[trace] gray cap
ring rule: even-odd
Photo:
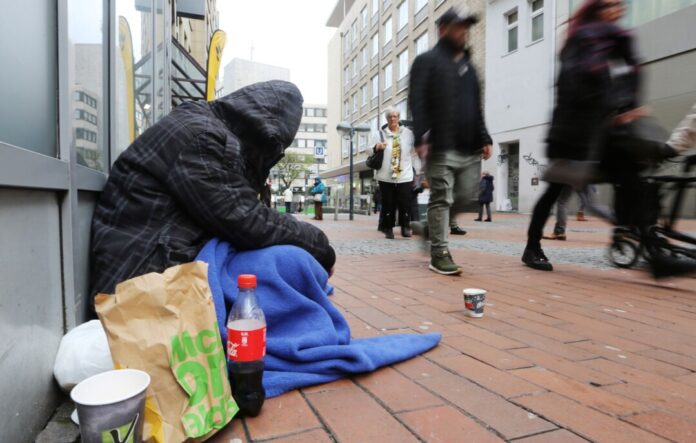
[[[463,23],[471,25],[475,24],[479,22],[479,17],[475,14],[466,6],[455,6],[451,7],[437,19],[436,24],[439,26],[455,23]]]

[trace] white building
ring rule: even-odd
[[[223,90],[223,96],[246,86],[259,82],[274,80],[279,80],[290,81],[290,71],[286,68],[252,61],[238,58],[234,58],[231,62],[226,65],[224,69]]]
[[[545,138],[550,120],[554,96],[556,37],[556,0],[488,0],[486,19],[486,91],[485,108],[488,128],[494,142],[494,152],[492,158],[484,163],[483,168],[495,176],[496,189],[494,203],[497,210],[506,210],[530,212],[543,189],[541,178],[545,157]]]
[[[303,175],[292,183],[292,187],[298,192],[301,187],[303,192],[306,191],[306,187],[312,183],[308,182],[326,169],[326,158],[316,159],[314,157],[316,147],[327,147],[327,105],[311,104],[304,103],[303,107],[303,116],[296,136],[290,148],[286,149],[286,154],[295,154],[303,156],[303,160],[313,164],[307,164],[307,174]]]

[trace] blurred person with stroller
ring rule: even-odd
[[[416,157],[413,132],[400,124],[400,110],[389,106],[384,114],[388,124],[384,129],[380,129],[380,133],[373,146],[374,152],[383,151],[383,158],[381,166],[376,173],[381,195],[382,209],[380,213],[381,229],[387,239],[395,239],[393,229],[396,223],[396,215],[398,210],[402,237],[411,238],[411,206],[414,175],[414,158]]]
[[[589,221],[585,216],[586,210],[613,224],[615,220],[611,210],[605,207],[595,204],[592,195],[597,192],[595,185],[591,184],[576,192],[580,200],[580,206],[577,213],[577,221]],[[567,237],[568,208],[567,208],[573,193],[573,186],[566,185],[559,196],[556,203],[556,221],[553,233],[542,238],[544,239],[565,241]]]
[[[483,212],[485,207],[487,218],[484,222],[492,222],[490,205],[493,199],[494,184],[493,186],[494,177],[484,170],[481,174],[481,179],[479,185],[479,192],[478,197],[479,207],[478,218],[473,221],[479,222],[483,221]]]
[[[472,63],[468,44],[470,27],[480,20],[465,7],[453,7],[446,11],[437,21],[439,40],[434,48],[420,55],[414,60],[410,75],[409,101],[413,116],[415,143],[419,156],[426,159],[425,173],[430,187],[427,224],[414,224],[414,230],[431,240],[431,270],[444,275],[458,275],[463,271],[453,260],[448,247],[447,228],[453,234],[465,234],[456,224],[456,214],[463,211],[475,195],[481,157],[488,160],[492,152],[492,140],[486,128],[481,101],[481,90],[478,75]]]

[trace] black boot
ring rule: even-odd
[[[393,230],[393,228],[389,228],[382,231],[385,233],[385,237],[388,239],[393,239],[395,238]]]
[[[462,229],[458,226],[456,226],[450,228],[450,234],[453,235],[466,235],[467,233],[468,232]]]
[[[410,238],[412,237],[412,233],[410,228],[405,227],[401,227],[401,236],[404,238]]]
[[[552,271],[553,267],[546,256],[541,248],[533,248],[527,247],[524,252],[522,259],[523,263],[532,268],[537,270],[548,271]]]

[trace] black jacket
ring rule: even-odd
[[[140,136],[116,161],[96,207],[92,223],[92,295],[101,292],[112,293],[119,282],[149,272],[160,272],[170,266],[193,260],[206,242],[213,237],[220,237],[242,251],[281,244],[295,245],[309,251],[328,271],[335,263],[335,255],[325,235],[318,228],[266,207],[258,198],[270,169],[282,156],[284,151],[291,143],[300,124],[303,100],[299,91],[292,83],[273,81],[249,86],[213,102],[191,102],[180,106]]]
[[[429,140],[433,151],[457,150],[469,154],[478,152],[482,147],[493,142],[487,131],[481,103],[481,92],[478,75],[467,53],[459,60],[454,59],[462,52],[442,38],[433,49],[416,57],[411,68],[409,94],[409,104],[412,113],[416,147],[420,145],[426,132],[430,131]]]
[[[611,116],[637,107],[639,102],[639,92],[640,74],[631,35],[615,25],[606,23],[594,23],[583,26],[569,39],[560,55],[560,72],[557,83],[556,102],[548,137],[547,157],[580,160],[584,160],[594,154],[593,148],[599,149],[603,135],[608,127],[608,120]]]
[[[488,175],[481,178],[479,186],[479,203],[491,203],[493,200],[493,192],[495,188],[493,182],[495,177]]]

